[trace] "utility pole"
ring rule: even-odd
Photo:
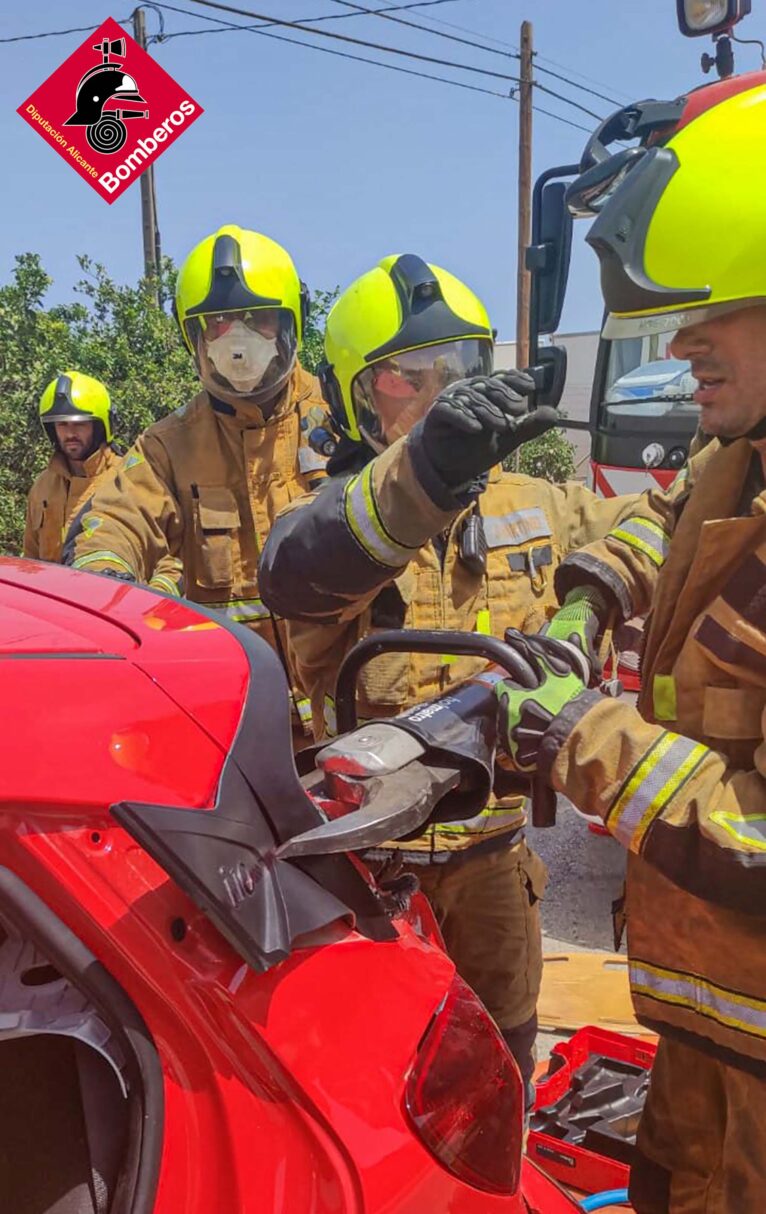
[[[145,276],[155,282],[155,299],[158,307],[160,303],[159,284],[160,248],[160,236],[157,220],[156,199],[154,177],[154,166],[150,165],[140,176],[144,270]],[[142,49],[147,50],[145,15],[144,10],[137,6],[133,14],[134,36],[137,43]]]
[[[529,21],[524,21],[521,26],[520,45],[519,130],[518,185],[517,305],[516,334],[516,367],[523,369],[529,364],[530,275],[525,266],[526,249],[531,239],[532,151],[533,27]]]

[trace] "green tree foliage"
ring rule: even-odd
[[[46,309],[44,300],[51,282],[36,253],[18,255],[10,281],[0,289],[0,551],[20,552],[27,496],[31,483],[50,458],[51,450],[38,419],[38,401],[47,382],[69,367],[101,379],[108,387],[116,417],[116,445],[124,451],[149,424],[181,405],[200,389],[194,365],[170,311],[156,307],[154,285],[143,278],[136,286],[117,285],[101,265],[84,256],[78,259],[82,274],[73,302]],[[312,372],[320,360],[325,317],[337,293],[318,291],[312,303],[302,361]],[[172,298],[176,272],[170,260],[162,266],[162,283],[165,300]]]
[[[331,291],[317,290],[312,292],[311,304],[303,342],[303,348],[301,354],[301,364],[309,371],[315,374],[318,366],[324,356],[323,342],[326,319],[329,312],[339,293],[339,287]]]
[[[42,309],[42,301],[50,282],[35,255],[26,254],[16,258],[16,266],[11,283],[0,288],[0,432],[2,439],[0,450],[0,548],[17,552],[22,534],[26,492],[35,474],[41,469],[49,455],[43,445],[39,422],[35,414],[36,405],[44,385],[61,367],[69,365],[73,353],[69,324]]]
[[[552,429],[540,437],[526,444],[520,449],[519,464],[519,471],[527,475],[558,483],[575,478],[575,448],[561,429]]]
[[[103,266],[84,256],[78,258],[83,277],[75,288],[74,302],[45,308],[45,296],[51,284],[37,254],[18,255],[11,279],[0,292],[0,551],[20,552],[27,496],[32,481],[50,459],[50,447],[38,420],[38,401],[47,382],[69,367],[100,378],[108,386],[116,416],[116,443],[125,450],[145,427],[187,401],[199,388],[193,362],[168,309],[156,307],[154,284],[142,278],[136,286],[116,285]],[[561,430],[554,430],[521,449],[520,471],[559,482],[574,475],[574,449]],[[339,291],[314,291],[301,359],[305,367],[313,373],[321,360],[325,319]],[[172,297],[176,272],[170,260],[162,266],[162,285],[166,300]]]

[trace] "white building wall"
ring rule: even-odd
[[[566,347],[568,359],[566,384],[560,407],[570,418],[588,422],[590,408],[591,388],[594,373],[599,337],[597,331],[584,333],[558,334],[551,339],[553,343]],[[577,475],[586,476],[588,471],[587,460],[590,449],[590,439],[588,433],[583,431],[569,431],[568,436],[576,451],[576,462],[584,461]],[[498,342],[495,347],[495,366],[499,369],[515,368],[515,342]]]

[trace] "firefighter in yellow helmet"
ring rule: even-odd
[[[68,370],[59,375],[48,384],[40,400],[39,413],[43,428],[53,448],[49,463],[33,483],[28,499],[23,549],[23,556],[54,562],[60,561],[66,527],[83,502],[120,461],[113,447],[112,413],[109,393],[101,382],[78,371]]]
[[[599,615],[609,607],[624,618],[651,609],[638,705],[597,697],[535,641],[541,684],[535,693],[501,684],[502,722],[518,770],[537,770],[578,806],[598,815],[629,851],[626,910],[631,989],[639,1021],[661,1037],[632,1169],[630,1195],[637,1214],[758,1214],[766,1208],[766,751],[766,259],[766,72],[720,82],[680,100],[676,125],[635,160],[635,167],[606,195],[588,239],[600,257],[608,332],[620,336],[673,330],[672,353],[691,361],[702,431],[713,439],[694,456],[667,493],[653,492],[605,540],[565,559],[555,577],[564,605],[549,627],[558,638],[597,632]]]
[[[228,619],[248,624],[276,647],[289,667],[277,621],[259,597],[257,559],[277,511],[315,485],[324,474],[324,458],[313,450],[308,439],[326,414],[315,380],[296,361],[307,319],[308,294],[288,253],[274,241],[258,233],[227,224],[198,244],[183,263],[177,281],[175,311],[184,341],[197,366],[203,389],[187,404],[148,428],[128,453],[118,477],[101,492],[97,492],[68,538],[65,557],[75,568],[115,574],[147,583],[163,553],[170,551],[183,565],[183,593],[190,599],[222,612]],[[294,710],[303,712],[304,704],[295,693]]]
[[[552,575],[565,552],[609,531],[626,506],[622,500],[600,501],[579,484],[558,486],[502,471],[501,462],[510,452],[554,423],[550,409],[528,413],[529,376],[515,371],[492,374],[493,336],[486,310],[474,293],[451,274],[413,255],[389,256],[347,289],[329,314],[320,379],[341,438],[324,486],[278,516],[261,562],[261,590],[267,602],[289,620],[289,635],[301,678],[310,695],[317,738],[333,731],[333,696],[338,665],[360,637],[380,627],[475,630],[501,637],[508,626],[537,630],[556,606]],[[373,862],[405,867],[418,876],[438,915],[447,947],[463,977],[475,988],[500,1026],[528,1085],[532,1077],[537,1002],[542,966],[539,907],[546,880],[545,865],[526,843],[523,797],[497,798],[473,819],[429,829],[423,836],[372,854]],[[443,656],[392,654],[374,659],[359,676],[359,718],[389,716],[461,682],[482,667],[481,661]]]

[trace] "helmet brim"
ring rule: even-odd
[[[636,314],[627,314],[609,313],[602,329],[602,337],[612,340],[649,336],[677,331],[748,307],[766,304],[766,296],[705,305],[695,306],[664,312],[651,312]]]

